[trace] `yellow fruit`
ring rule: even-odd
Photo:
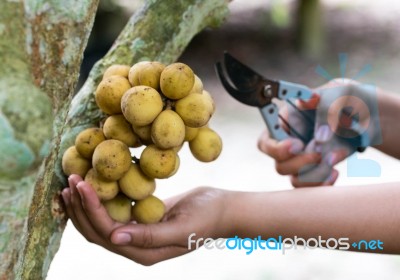
[[[194,84],[192,88],[189,93],[189,94],[196,93],[202,93],[203,91],[203,84],[200,78],[196,75],[195,74],[195,79]]]
[[[78,134],[75,140],[75,146],[77,151],[84,157],[90,160],[92,156],[94,151],[98,144],[105,140],[105,137],[102,130],[99,128],[89,128],[84,130]]]
[[[183,120],[185,125],[191,127],[200,127],[206,125],[213,113],[213,106],[209,98],[202,94],[191,94],[175,102],[175,110]]]
[[[130,166],[131,162],[131,155],[128,147],[122,142],[118,140],[106,140],[99,144],[94,151],[92,161],[93,167],[98,175],[102,178],[109,181],[116,181],[120,179],[128,170]]]
[[[122,194],[118,194],[116,197],[110,200],[103,202],[103,204],[109,215],[112,219],[118,222],[122,223],[126,223],[130,221],[131,220],[132,204],[131,200],[129,198]]]
[[[153,122],[151,130],[151,138],[154,144],[158,147],[162,149],[167,149],[179,146],[183,143],[185,135],[185,126],[182,120],[179,115],[175,111],[169,110],[162,111]]]
[[[154,145],[148,145],[143,151],[140,158],[140,168],[148,177],[153,178],[157,178],[161,179],[166,178],[172,173],[175,167],[176,155],[175,151],[172,149],[163,150],[158,148]]]
[[[127,65],[114,64],[107,68],[103,75],[103,80],[111,76],[118,75],[116,76],[121,76],[127,78],[128,78],[128,74],[130,69],[131,68]]]
[[[129,81],[125,78],[121,76],[110,76],[101,81],[96,90],[95,95],[95,100],[99,108],[105,113],[110,115],[117,114],[121,113],[121,99],[124,94],[127,90],[131,88]]]
[[[189,146],[192,153],[194,157],[200,161],[205,162],[210,162],[216,159],[220,154],[222,150],[222,141],[218,134],[211,129],[207,127],[203,127],[199,129],[197,136],[193,140],[189,142]]]
[[[162,71],[160,79],[160,85],[162,93],[167,97],[171,99],[179,99],[187,96],[193,87],[195,80],[194,74],[192,70],[188,65],[181,63],[174,63],[169,65]]]
[[[140,200],[145,198],[153,193],[155,189],[155,180],[145,175],[140,168],[138,164],[132,163],[129,170],[125,174],[119,181],[119,185],[121,190],[125,195],[134,200]]]
[[[204,90],[203,89],[202,94],[207,97],[212,104],[213,109],[213,113],[214,113],[216,108],[215,103],[211,95],[208,91]]]
[[[173,152],[174,150],[176,154],[177,153],[182,149],[184,143],[183,143],[180,145],[172,148]]]
[[[176,158],[174,170],[167,176],[170,177],[176,174],[180,166],[180,158],[176,153]]]
[[[77,174],[83,178],[84,178],[91,166],[91,164],[89,160],[81,156],[76,149],[75,146],[71,146],[64,152],[62,160],[62,168],[64,173],[68,176],[72,174]]]
[[[152,143],[151,136],[151,129],[152,125],[150,124],[151,125],[141,126],[136,126],[132,125],[133,131],[139,136],[140,140],[143,144],[147,145]]]
[[[118,194],[119,190],[118,183],[115,181],[107,181],[103,179],[98,176],[93,168],[87,172],[87,173],[84,180],[90,184],[95,191],[100,200],[109,200],[113,198]]]
[[[185,126],[185,136],[184,141],[189,141],[193,140],[196,136],[198,132],[198,129],[200,128],[194,128],[187,126]]]
[[[150,61],[142,61],[133,65],[130,69],[128,75],[129,82],[130,82],[132,86],[136,86],[140,85],[139,78],[139,74],[143,68],[146,64],[150,63]]]
[[[119,114],[120,115],[113,115],[108,117],[105,122],[103,126],[103,130],[104,134],[107,139],[112,139],[119,140],[125,144],[129,147],[139,147],[141,144],[138,136],[134,133],[130,123],[127,122],[123,115]]]
[[[126,92],[123,96],[121,102],[122,111],[124,116],[132,125],[139,126],[143,126],[151,124],[153,121],[163,109],[163,103],[160,94],[154,89],[150,87],[146,86],[135,86]]]
[[[165,65],[159,62],[153,61],[155,62],[145,61],[147,62],[142,62],[139,67],[133,67],[131,74],[135,83],[135,87],[137,85],[143,85],[151,87],[157,90],[159,89],[160,80],[161,72],[165,69]]]
[[[151,195],[146,198],[142,200],[136,201],[132,209],[132,215],[135,220],[139,223],[147,224],[156,223],[160,221],[163,217],[165,213],[165,204],[155,196]]]

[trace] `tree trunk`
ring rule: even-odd
[[[61,170],[60,160],[65,149],[72,144],[76,134],[86,127],[95,126],[103,116],[95,104],[93,93],[105,69],[110,65],[116,63],[131,65],[140,60],[156,60],[166,63],[175,61],[195,34],[207,26],[217,27],[227,15],[227,0],[188,0],[170,1],[156,0],[148,1],[130,20],[106,56],[95,65],[80,92],[72,99],[84,48],[91,28],[98,0],[65,1],[59,0],[15,0],[0,2],[0,60],[0,169],[0,279],[45,279],[52,258],[57,251],[66,220],[59,194],[62,187],[66,185],[66,179]]]

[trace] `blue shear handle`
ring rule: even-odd
[[[286,139],[290,136],[284,131],[279,122],[279,118],[278,113],[279,113],[279,109],[276,104],[272,103],[270,104],[265,106],[261,108],[260,109],[262,115],[265,121],[271,136],[275,139],[279,141]]]
[[[303,85],[299,84],[292,83],[280,80],[279,83],[280,84],[278,94],[278,98],[282,100],[285,100],[291,98],[295,98],[299,99],[306,100],[311,98],[312,92],[309,88]]]

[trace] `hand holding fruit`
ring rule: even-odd
[[[229,214],[227,210],[226,203],[230,196],[228,191],[209,188],[198,188],[178,196],[167,199],[163,204],[159,204],[154,197],[150,196],[150,200],[141,200],[140,204],[153,204],[150,211],[142,214],[140,219],[150,219],[161,205],[165,205],[165,214],[161,223],[147,224],[138,224],[132,223],[124,224],[129,217],[129,200],[120,196],[116,197],[117,203],[110,204],[106,202],[102,204],[92,186],[77,175],[71,175],[69,179],[69,188],[64,189],[62,193],[68,215],[79,232],[89,241],[97,244],[115,253],[126,257],[143,265],[149,265],[188,253],[188,236],[194,232],[199,237],[210,238],[229,237],[233,223],[229,221]],[[115,212],[126,219],[118,222],[109,216]],[[138,205],[138,207],[146,207],[146,205]]]
[[[195,75],[190,67],[182,63],[176,63],[166,66],[158,62],[142,61],[130,67],[125,65],[112,65],[105,72],[95,92],[95,99],[100,110],[107,115],[100,128],[93,127],[82,131],[76,137],[75,145],[69,148],[64,154],[62,162],[65,175],[77,174],[90,184],[114,221],[126,223],[132,220],[142,223],[156,223],[162,219],[165,209],[163,202],[153,195],[156,188],[155,179],[164,179],[172,176],[179,170],[180,160],[178,153],[185,141],[189,142],[190,149],[195,158],[204,162],[210,162],[218,157],[222,149],[222,142],[217,133],[208,127],[208,123],[215,110],[215,104],[209,93],[204,91],[202,81]],[[141,153],[140,158],[133,157],[132,161],[131,149],[142,146],[146,146]]]

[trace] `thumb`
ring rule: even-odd
[[[114,230],[111,234],[110,239],[113,244],[120,245],[130,245],[145,248],[153,248],[176,245],[179,246],[185,245],[186,247],[189,234],[179,228],[182,226],[175,220],[168,221],[152,224],[131,224],[122,226]]]

